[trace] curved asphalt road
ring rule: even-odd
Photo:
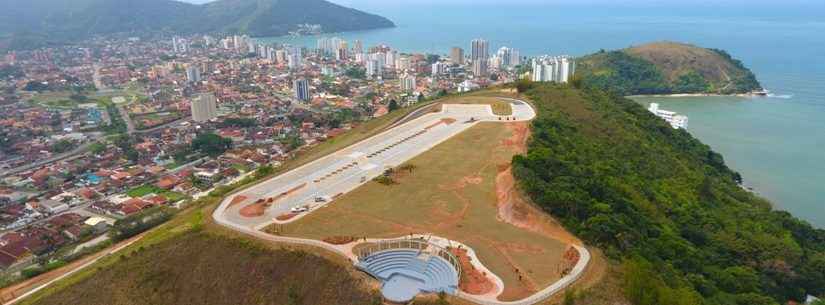
[[[322,198],[330,199],[352,190],[382,174],[386,169],[396,167],[480,122],[508,122],[532,120],[536,115],[534,109],[526,102],[510,99],[504,99],[511,102],[512,116],[496,116],[489,105],[464,105],[444,104],[441,112],[427,114],[403,123],[382,133],[258,184],[235,195],[226,198],[214,212],[213,217],[217,223],[234,230],[268,240],[317,246],[347,257],[351,256],[339,247],[315,240],[270,235],[259,231],[270,224],[278,222],[275,218],[297,207],[306,207],[310,210],[286,222],[294,221],[329,203],[329,199],[323,202],[315,199]],[[474,296],[461,292],[458,296],[477,303],[494,305],[511,304],[534,304],[549,297],[573,283],[583,272],[590,259],[590,253],[583,247],[576,247],[582,257],[571,273],[552,285],[525,299],[514,302],[502,302]],[[265,199],[279,197],[260,216],[248,217],[239,214],[242,208],[260,199]],[[243,201],[230,204],[238,196],[247,197]]]

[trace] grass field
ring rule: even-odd
[[[514,135],[513,129],[499,123],[481,123],[408,162],[416,167],[410,172],[399,172],[395,178],[398,184],[388,186],[375,182],[371,182],[339,198],[328,206],[315,212],[292,224],[271,227],[267,230],[279,230],[282,235],[321,239],[335,235],[378,237],[395,237],[411,233],[432,233],[462,242],[474,248],[484,264],[505,281],[505,291],[500,299],[507,300],[519,299],[560,279],[560,264],[567,245],[548,236],[519,228],[499,220],[496,184],[496,177],[509,163],[516,150],[504,144]],[[522,280],[515,269],[521,270]]]
[[[40,300],[38,304],[50,305],[67,304],[158,304],[227,304],[380,304],[380,295],[375,291],[361,288],[366,282],[366,276],[355,277],[343,267],[317,256],[300,251],[272,250],[253,243],[235,240],[203,232],[190,232],[179,237],[119,258],[119,263],[68,288]]]
[[[154,194],[163,196],[167,198],[171,202],[175,202],[186,198],[186,195],[177,192],[165,190],[157,187],[153,185],[145,185],[136,187],[127,191],[127,196],[135,198],[139,198],[150,194]]]

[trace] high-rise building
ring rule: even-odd
[[[191,65],[186,68],[186,73],[187,81],[190,83],[196,83],[202,81],[200,69],[196,66],[195,65]]]
[[[514,67],[520,64],[520,60],[519,55],[520,57],[518,50],[506,47],[501,47],[498,51],[496,55],[499,61],[499,68],[504,69]]]
[[[400,78],[400,87],[402,91],[407,92],[412,92],[416,90],[416,77],[412,75],[406,75]]]
[[[340,61],[347,60],[349,56],[348,54],[349,52],[348,44],[347,42],[342,40],[343,41],[340,41],[338,46],[336,50],[335,56],[336,60],[342,60]]]
[[[310,100],[309,85],[308,80],[304,79],[296,79],[293,83],[293,89],[295,93],[295,96],[298,100],[306,102]]]
[[[458,47],[452,47],[451,52],[450,61],[455,64],[463,65],[464,63],[464,51],[462,48]]]
[[[473,62],[480,61],[486,61],[489,57],[489,42],[485,40],[481,39],[476,39],[472,41],[472,48],[471,59]]]
[[[275,52],[275,58],[278,64],[282,64],[287,63],[287,51],[282,49],[280,49]]]
[[[359,40],[355,40],[354,43],[353,49],[353,53],[357,54],[359,53],[363,53],[363,43]]]
[[[488,60],[475,60],[477,61],[473,61],[472,70],[474,76],[478,77],[482,77],[487,75],[488,73]]]
[[[302,65],[302,52],[300,48],[294,48],[290,50],[288,58],[288,66],[290,70],[298,70]]]
[[[173,45],[173,52],[178,53],[184,53],[186,52],[188,48],[188,44],[186,40],[178,37],[173,37],[172,41]]]
[[[210,93],[201,93],[194,98],[191,103],[191,107],[192,117],[194,121],[199,122],[204,122],[208,121],[217,117],[217,103],[214,94]]]
[[[569,79],[575,72],[576,63],[570,56],[542,56],[537,58],[533,59],[532,64],[533,69],[532,74],[533,81],[542,82],[548,82],[567,83]]]
[[[382,77],[383,73],[383,62],[377,58],[371,57],[366,62],[366,76],[371,79],[378,78]]]
[[[448,64],[447,64],[443,62],[435,62],[434,64],[433,62],[431,69],[431,73],[433,76],[438,75],[442,75],[447,73]]]
[[[384,64],[386,68],[391,69],[396,69],[396,60],[398,57],[398,52],[396,51],[389,51],[391,52],[386,52],[385,57]]]

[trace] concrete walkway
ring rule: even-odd
[[[307,164],[260,183],[235,195],[226,198],[214,212],[213,217],[217,223],[231,229],[265,240],[319,247],[346,257],[354,263],[358,260],[352,250],[357,241],[346,245],[333,245],[317,240],[270,235],[260,230],[273,223],[285,223],[295,221],[330,202],[326,200],[351,191],[383,173],[385,169],[396,167],[475,125],[480,122],[511,122],[532,120],[536,115],[534,110],[527,102],[511,99],[503,99],[511,102],[512,116],[496,116],[489,105],[466,104],[462,105],[444,104],[441,112],[426,114]],[[461,245],[466,249],[477,269],[486,270],[497,287],[494,293],[478,296],[460,292],[457,296],[476,303],[488,305],[511,305],[534,304],[546,299],[570,285],[581,276],[590,259],[590,254],[584,247],[574,246],[581,256],[570,274],[553,284],[525,299],[513,302],[502,302],[495,299],[504,289],[503,281],[482,264],[471,248],[458,242],[428,235],[431,241],[453,246]],[[267,201],[270,197],[274,200],[263,209],[263,214],[255,216],[245,216],[240,213],[243,208],[261,200]],[[310,210],[285,221],[278,221],[276,217],[288,213],[294,207],[306,207]],[[238,196],[246,197],[243,201],[231,203]],[[376,242],[393,239],[369,239],[365,242]],[[410,238],[406,236],[398,239]]]

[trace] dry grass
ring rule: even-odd
[[[345,267],[333,263],[315,255],[300,251],[270,250],[248,241],[235,240],[206,233],[189,233],[120,259],[119,263],[96,274],[68,288],[41,299],[38,304],[50,305],[67,304],[136,304],[212,304],[216,305],[255,304],[375,304],[380,298],[377,292],[360,289],[367,278],[356,279],[350,276]]]
[[[506,300],[519,299],[541,287],[545,287],[560,278],[558,267],[567,245],[544,235],[521,229],[497,220],[498,212],[495,179],[501,165],[508,165],[516,150],[501,144],[512,135],[512,130],[497,123],[481,123],[408,162],[417,166],[413,172],[398,179],[396,185],[388,186],[373,182],[344,195],[328,206],[313,213],[292,224],[278,227],[283,235],[320,239],[335,235],[378,237],[392,237],[412,233],[431,233],[461,241],[474,248],[484,264],[504,280],[506,289],[502,298]],[[519,270],[524,277],[521,281],[515,269]]]

